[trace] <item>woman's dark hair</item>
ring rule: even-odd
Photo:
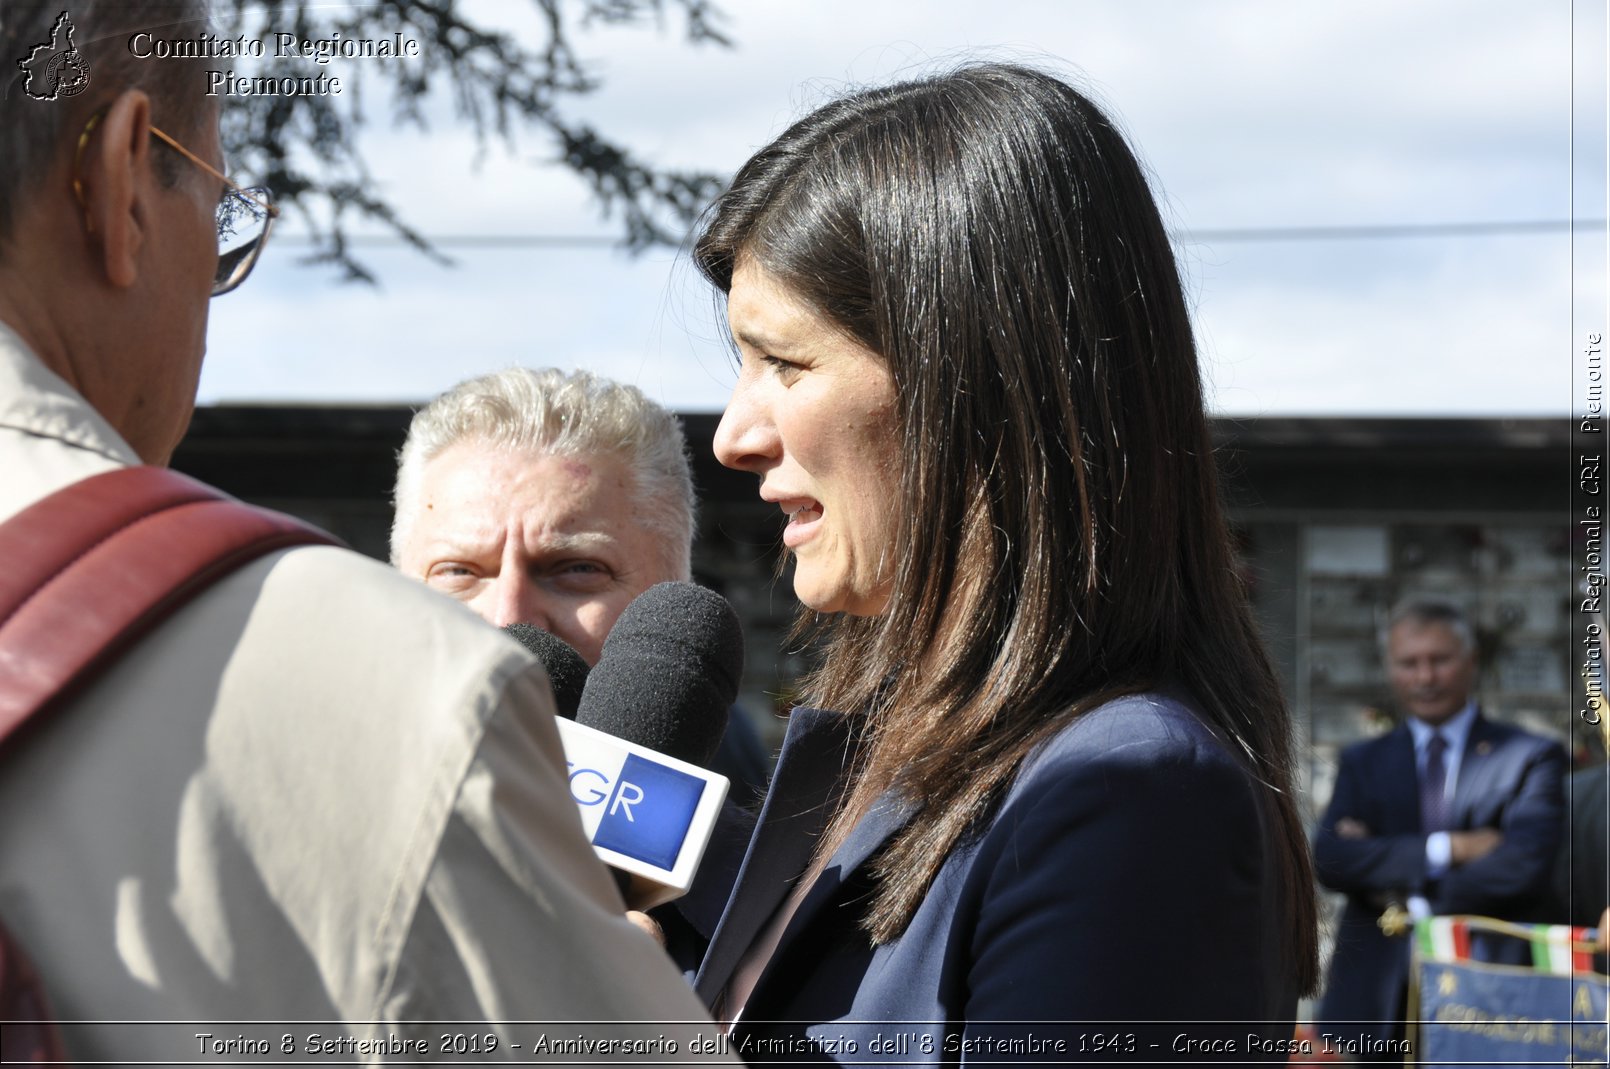
[[[1111,120],[1062,80],[1024,67],[990,64],[854,94],[813,112],[751,158],[712,210],[693,254],[702,273],[725,292],[741,259],[756,264],[886,361],[895,385],[901,471],[894,590],[884,615],[821,619],[824,658],[803,689],[813,705],[864,713],[857,778],[818,850],[825,858],[890,784],[922,810],[882,852],[866,927],[879,943],[901,932],[949,851],[994,808],[1027,753],[1076,716],[1114,697],[1176,682],[1194,696],[1212,727],[1267,789],[1278,829],[1293,977],[1308,991],[1317,976],[1315,895],[1307,846],[1294,798],[1290,724],[1282,694],[1253,623],[1223,517],[1192,332],[1171,248],[1141,167]]]

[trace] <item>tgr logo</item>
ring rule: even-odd
[[[570,783],[572,796],[580,806],[593,806],[608,802],[606,815],[624,811],[625,819],[633,822],[631,807],[643,800],[644,794],[640,787],[623,779],[619,781],[619,789],[612,794],[610,789],[611,781],[605,772],[590,768],[577,768],[571,763]]]
[[[613,780],[607,772],[595,768],[570,766],[571,795],[581,807],[602,807],[592,844],[668,870],[673,868],[705,786],[702,779],[631,753]]]

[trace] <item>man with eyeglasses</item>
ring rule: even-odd
[[[166,1064],[230,1053],[349,1059],[426,1048],[432,1057],[525,1058],[543,1027],[510,1028],[508,1020],[609,1022],[561,1029],[586,1039],[567,1060],[620,1059],[605,1039],[686,1050],[697,1022],[703,1010],[656,945],[629,924],[611,881],[586,844],[568,792],[546,679],[528,655],[471,613],[386,567],[343,550],[320,547],[275,552],[233,573],[190,602],[0,756],[0,917],[31,955],[52,1001],[73,1061]],[[207,25],[200,0],[0,0],[0,522],[68,484],[121,466],[166,463],[191,418],[211,298],[240,285],[258,258],[275,213],[270,198],[224,177],[214,101],[203,96],[203,63],[130,57],[124,42],[142,28]],[[52,33],[65,2],[88,81],[79,95],[42,101],[17,90],[16,63]],[[0,689],[7,671],[0,620]]]

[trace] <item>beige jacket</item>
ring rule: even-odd
[[[553,721],[547,680],[529,656],[463,608],[359,554],[323,547],[283,551],[249,565],[189,604],[72,703],[0,755],[0,916],[32,953],[63,1021],[67,1038],[76,1061],[226,1063],[270,1043],[273,1062],[296,1057],[414,1060],[422,1040],[433,1058],[664,1062],[720,1060],[689,1053],[694,1031],[709,1029],[702,1007],[659,949],[626,922],[613,884],[583,839]],[[112,428],[0,326],[0,520],[74,479],[138,460]],[[640,1046],[609,1052],[604,1040],[634,1040]]]

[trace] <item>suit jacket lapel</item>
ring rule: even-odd
[[[1494,726],[1482,716],[1479,710],[1467,734],[1455,785],[1452,804],[1449,811],[1450,819],[1455,828],[1464,827],[1475,801],[1482,793],[1480,788],[1494,749]]]
[[[774,777],[766,795],[757,826],[709,948],[695,980],[695,990],[709,1006],[727,984],[739,960],[805,868],[819,834],[837,802],[848,758],[848,727],[842,714],[801,707],[793,711]]]
[[[785,961],[792,943],[808,936],[817,917],[837,899],[845,885],[891,836],[910,820],[914,812],[913,808],[890,795],[885,795],[856,825],[843,845],[835,852],[790,919],[749,997],[749,1007],[764,1003],[766,990],[773,974],[772,963]]]
[[[1419,791],[1419,776],[1415,756],[1413,737],[1406,725],[1398,728],[1391,739],[1381,771],[1385,781],[1382,796],[1385,800],[1384,811],[1386,815],[1379,830],[1372,826],[1373,834],[1396,834],[1421,830]],[[1402,828],[1392,827],[1394,816],[1407,819]]]
[[[913,812],[912,808],[891,795],[885,795],[866,816],[858,822],[845,842],[834,854],[796,911],[779,942],[776,953],[779,957],[791,940],[808,927],[815,914],[838,893],[848,879],[883,845],[886,840],[908,822]]]

